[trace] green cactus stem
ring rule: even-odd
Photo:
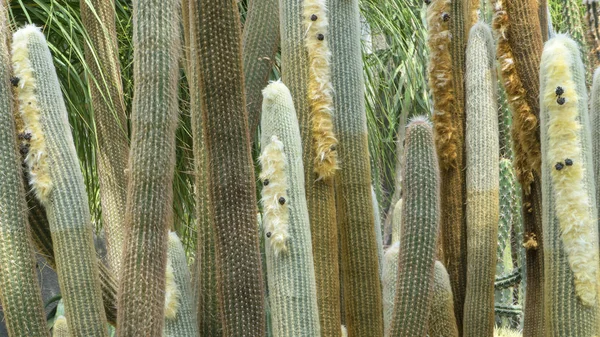
[[[55,320],[52,331],[52,336],[55,337],[71,337],[66,317],[62,315],[59,315]]]
[[[44,314],[43,304],[36,272],[36,262],[31,241],[31,233],[27,217],[27,208],[20,159],[17,154],[18,145],[15,136],[14,103],[10,80],[11,74],[10,59],[7,40],[9,30],[5,3],[1,2],[0,7],[0,105],[0,161],[2,176],[0,180],[0,271],[0,298],[3,310],[6,327],[10,336],[48,336]]]
[[[302,163],[302,151],[300,133],[291,95],[287,87],[282,82],[273,82],[263,90],[263,107],[261,123],[261,144],[262,152],[260,159],[262,170],[261,174],[263,215],[269,290],[269,298],[273,327],[274,336],[321,336],[319,320],[310,228],[304,189],[304,169]]]
[[[428,336],[456,337],[459,336],[457,324],[454,313],[454,308],[452,291],[448,273],[443,265],[440,261],[436,261],[434,269],[434,279],[431,309],[429,319],[429,323]]]
[[[330,18],[330,34],[324,37],[330,44],[332,56],[331,70],[334,95],[334,105],[337,111],[343,112],[334,115],[334,124],[339,143],[337,150],[341,168],[336,175],[336,192],[339,196],[337,211],[340,231],[344,288],[345,323],[350,336],[383,335],[383,326],[382,297],[379,266],[377,252],[377,241],[374,231],[374,212],[372,203],[366,202],[371,196],[371,169],[369,160],[362,63],[360,35],[360,21],[358,0],[333,0],[329,2]]]
[[[593,84],[591,91],[591,102],[590,113],[593,148],[593,162],[595,182],[596,186],[600,186],[600,68],[597,68],[594,73]],[[597,188],[596,193],[597,208],[600,209],[600,188]]]
[[[399,241],[394,241],[392,245],[387,248],[384,255],[382,268],[383,272],[382,281],[383,293],[382,298],[383,302],[384,326],[385,331],[389,331],[390,326],[393,315],[396,290],[398,265],[398,260],[400,244]]]
[[[428,329],[428,320],[430,312],[434,277],[434,268],[440,218],[439,176],[437,157],[434,145],[433,134],[430,123],[422,116],[414,119],[409,123],[406,136],[404,172],[403,182],[404,186],[404,204],[402,218],[402,234],[399,253],[395,304],[391,326],[385,335],[392,336],[426,336]]]
[[[36,196],[46,208],[51,231],[58,273],[70,330],[74,335],[103,336],[107,335],[106,318],[103,307],[98,267],[93,241],[91,221],[87,196],[67,117],[67,110],[62,97],[51,54],[45,39],[39,28],[32,26],[26,26],[13,34],[12,57],[14,76],[21,80],[16,88],[19,105],[19,115],[23,122],[23,129],[16,132],[30,134],[28,154],[25,158],[30,183]]]
[[[203,139],[206,145],[206,161],[210,215],[215,237],[217,292],[220,318],[223,326],[223,334],[227,336],[264,336],[265,329],[264,289],[258,239],[256,186],[252,161],[246,109],[241,52],[240,19],[237,7],[229,0],[212,1],[195,0],[190,2],[196,9],[191,14],[190,22],[193,26],[196,50],[191,58],[199,77],[198,88],[201,100],[201,116]]]
[[[309,89],[309,59],[305,43],[306,33],[306,21],[311,19],[299,14],[304,12],[304,7],[302,2],[294,0],[280,0],[281,59],[282,79],[291,92],[299,123],[302,141],[306,199],[308,207],[317,292],[317,297],[321,332],[323,336],[339,336],[342,322],[340,303],[340,283],[338,233],[334,184],[333,179],[325,179],[317,180],[315,174],[315,164],[316,152],[313,141],[313,121],[310,103],[308,99]]]
[[[592,159],[591,138],[584,68],[577,43],[564,35],[557,35],[545,44],[540,67],[541,91],[540,101],[541,109],[542,176],[544,241],[545,314],[546,336],[596,336],[598,327],[598,236],[596,198]]]
[[[126,225],[127,231],[119,289],[119,308],[117,324],[117,334],[122,337],[133,336],[159,336],[163,331],[165,274],[167,261],[167,231],[173,224],[172,204],[173,200],[172,185],[175,166],[175,133],[178,117],[177,91],[179,74],[181,3],[177,0],[157,1],[144,1],[134,0],[133,4],[134,30],[133,36],[135,92],[131,119],[132,139],[128,170],[129,175]]]
[[[108,264],[116,277],[120,276],[123,245],[126,231],[124,226],[125,218],[127,175],[124,169],[127,165],[129,149],[128,140],[127,121],[118,52],[114,2],[106,0],[80,0],[82,22],[90,38],[91,44],[85,44],[85,55],[91,73],[88,79],[90,86],[98,144],[97,149],[98,177],[100,185],[100,198],[102,209],[102,223],[106,240]]]
[[[499,167],[498,163],[499,145],[497,107],[497,91],[496,87],[494,46],[490,28],[482,23],[476,23],[470,31],[467,52],[466,95],[466,122],[465,143],[466,147],[467,231],[467,283],[463,324],[463,336],[492,336],[494,327],[494,288],[499,212]]]

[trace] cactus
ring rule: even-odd
[[[395,304],[391,326],[386,335],[393,336],[426,336],[428,329],[428,318],[430,313],[432,293],[434,278],[434,268],[440,218],[439,176],[437,159],[434,147],[432,129],[427,119],[420,117],[412,120],[407,127],[403,184],[405,188],[402,221],[402,237],[400,241],[400,254],[398,258],[398,274]]]
[[[308,214],[305,198],[300,133],[291,95],[286,86],[280,82],[273,82],[263,90],[263,107],[261,123],[261,142],[262,152],[260,159],[262,170],[260,177],[263,185],[262,191],[263,219],[266,233],[265,246],[267,261],[270,306],[273,323],[273,332],[275,336],[321,336],[318,312],[316,288]]]
[[[2,176],[0,183],[0,256],[0,297],[7,329],[10,336],[48,336],[41,294],[36,272],[36,263],[31,243],[31,234],[27,217],[27,206],[20,162],[17,153],[17,143],[15,137],[15,121],[13,117],[14,103],[9,79],[12,72],[10,65],[10,60],[7,41],[8,34],[7,15],[5,3],[0,3],[0,78],[0,104],[2,113],[0,113],[0,161]]]
[[[196,310],[192,295],[192,289],[189,269],[187,263],[187,258],[184,249],[180,240],[175,232],[169,232],[167,255],[168,261],[166,289],[165,310],[165,323],[163,332],[163,336],[168,337],[174,337],[178,336],[185,337],[199,337]],[[178,296],[174,296],[172,301],[168,293],[178,293]],[[171,284],[171,289],[178,289],[169,291],[169,284]],[[168,274],[170,270],[172,276]],[[173,281],[168,281],[172,277]]]
[[[392,224],[392,243],[398,242],[400,240],[401,234],[402,213],[403,203],[403,199],[401,199],[394,205]]]
[[[363,202],[371,197],[371,170],[369,160],[362,66],[360,34],[360,25],[358,1],[332,0],[330,4],[330,35],[324,36],[325,40],[329,39],[333,57],[331,67],[334,95],[334,104],[337,110],[345,112],[334,115],[334,122],[339,142],[338,152],[341,168],[336,177],[336,191],[341,197],[338,202],[337,212],[339,221],[342,257],[342,268],[348,272],[344,274],[344,302],[347,326],[349,335],[383,335],[382,297],[379,266],[377,259],[377,242],[373,228],[374,212],[372,203]]]
[[[384,256],[383,247],[383,239],[381,227],[381,219],[377,197],[374,186],[371,186],[371,196],[374,213],[374,231],[376,240],[379,270],[380,279],[382,278],[383,268],[383,254]]]
[[[206,146],[206,167],[208,186],[210,220],[215,238],[217,291],[220,318],[223,326],[223,334],[227,336],[263,336],[265,331],[264,289],[258,239],[256,187],[252,162],[245,99],[241,53],[240,19],[237,7],[228,0],[213,1],[195,0],[190,3],[196,7],[190,20],[193,26],[196,49],[192,62],[197,62],[198,86],[201,102],[202,139]]]
[[[593,162],[595,182],[596,186],[597,186],[596,195],[597,208],[600,209],[600,188],[597,187],[600,186],[600,68],[597,68],[594,75],[593,85],[591,91],[591,99],[590,116],[592,124],[591,127],[593,147],[592,146],[593,154]]]
[[[533,80],[528,71],[538,72],[541,53],[541,28],[537,22],[537,2],[529,0],[525,1],[505,0],[496,2],[493,26],[498,37],[497,56],[500,62],[500,70],[513,116],[512,123],[512,137],[514,144],[514,160],[515,172],[522,188],[523,221],[525,234],[524,238],[526,250],[526,269],[528,288],[526,293],[525,306],[530,309],[525,312],[524,334],[528,336],[544,337],[543,294],[543,243],[541,211],[540,163],[541,159],[538,124],[539,104],[536,95],[539,90],[538,79]]]
[[[443,265],[440,261],[436,261],[434,269],[434,277],[432,302],[429,320],[428,336],[459,337],[458,330],[454,312],[453,296],[448,273]]]
[[[192,279],[196,298],[198,303],[198,322],[200,335],[217,336],[222,336],[222,324],[219,309],[217,283],[217,269],[215,239],[215,230],[212,221],[211,210],[209,206],[209,177],[207,152],[205,135],[203,130],[201,93],[197,90],[190,90],[190,106],[192,127],[196,194],[195,192],[197,243],[196,256],[202,256],[196,262]],[[188,61],[190,88],[198,88],[200,81],[199,66],[198,31],[196,25],[190,25],[189,32],[190,56]],[[188,21],[193,22],[198,15],[198,5],[196,1],[189,1]]]
[[[399,249],[400,245],[399,241],[394,241],[392,245],[387,248],[384,255],[382,268],[383,272],[382,281],[383,293],[382,297],[383,303],[384,325],[385,332],[389,330],[394,309],[394,304],[396,291],[398,264]]]
[[[543,200],[545,296],[546,334],[554,336],[572,335],[577,336],[595,336],[597,332],[598,302],[598,236],[595,188],[593,177],[590,131],[584,69],[577,43],[562,34],[546,42],[542,56],[540,72],[541,84],[541,119]]]
[[[249,130],[252,142],[252,137],[256,131],[259,123],[262,104],[262,95],[261,91],[266,85],[270,75],[280,43],[279,28],[279,21],[277,18],[279,14],[279,7],[278,0],[252,0],[248,2],[248,9],[242,37],[243,63],[245,86],[246,100],[248,115]]]
[[[137,1],[133,1],[134,30],[134,75],[135,81],[132,117],[132,141],[128,167],[129,175],[126,228],[128,228],[124,252],[118,299],[119,305],[117,332],[119,336],[160,335],[163,331],[165,274],[166,270],[167,232],[172,223],[172,185],[175,166],[175,134],[178,113],[177,98],[180,46],[180,4],[178,0],[158,1]]]
[[[91,45],[85,44],[85,52],[87,63],[90,67],[91,76],[87,79],[90,85],[98,145],[97,149],[98,177],[100,185],[100,198],[102,206],[102,222],[106,240],[108,264],[116,277],[120,276],[123,245],[126,231],[124,225],[125,219],[126,195],[127,177],[124,169],[127,165],[129,149],[128,140],[127,121],[119,60],[115,19],[115,10],[113,1],[99,0],[80,0],[82,22],[91,40]]]
[[[463,145],[464,99],[463,77],[464,73],[464,53],[466,44],[463,9],[463,1],[433,0],[427,7],[427,21],[429,32],[428,45],[430,53],[429,68],[429,86],[432,92],[434,111],[433,116],[436,146],[441,168],[441,204],[443,216],[440,223],[444,263],[448,269],[453,289],[455,312],[459,328],[461,327],[466,277],[466,228],[464,222],[464,171]]]
[[[306,32],[306,21],[311,19],[305,17],[303,3],[295,0],[280,0],[281,57],[282,79],[291,92],[299,123],[302,141],[306,199],[309,212],[312,245],[317,291],[317,297],[321,332],[323,336],[339,336],[342,323],[340,304],[340,285],[338,237],[334,183],[332,179],[326,179],[316,180],[314,162],[316,154],[313,144],[313,136],[311,107],[308,97],[309,70],[310,66],[305,42]]]
[[[494,322],[494,286],[496,258],[496,245],[498,233],[499,205],[499,168],[497,159],[499,152],[496,79],[494,65],[494,48],[490,28],[482,23],[477,23],[470,31],[467,50],[466,101],[466,137],[465,141],[467,162],[466,182],[467,196],[467,254],[468,258],[467,281],[463,326],[464,336],[489,336],[493,334]]]
[[[68,325],[66,317],[62,315],[59,315],[55,320],[53,327],[53,331],[52,336],[55,337],[69,337],[71,336]]]
[[[26,26],[13,34],[12,60],[15,77],[19,79],[17,94],[19,105],[19,115],[23,122],[23,129],[16,132],[25,133],[29,152],[25,159],[29,175],[29,180],[35,194],[46,209],[53,240],[59,278],[68,318],[70,331],[75,335],[98,336],[106,336],[106,318],[103,307],[97,261],[95,255],[87,196],[67,117],[67,111],[60,91],[60,87],[52,61],[52,57],[42,32],[36,26]]]

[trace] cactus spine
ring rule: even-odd
[[[212,221],[209,204],[209,180],[207,151],[202,119],[201,100],[201,93],[197,90],[190,90],[190,106],[192,127],[196,194],[195,192],[197,241],[196,256],[203,257],[196,260],[193,279],[194,294],[198,302],[197,312],[200,335],[217,336],[222,336],[222,325],[219,312],[217,281],[216,251],[215,242],[215,231]],[[189,32],[190,55],[188,64],[190,88],[197,88],[200,82],[199,63],[198,32],[197,25],[190,25]],[[198,5],[196,1],[188,1],[188,21],[193,23],[198,14]]]
[[[178,290],[170,292],[179,294],[170,301],[168,294],[164,303],[168,304],[172,303],[172,305],[168,305],[165,311],[165,323],[163,333],[163,337],[199,337],[196,309],[192,293],[191,281],[189,269],[187,263],[187,258],[184,249],[180,240],[175,232],[169,232],[167,255],[169,261],[167,271],[167,282],[166,293],[169,294],[169,283],[171,283],[173,288]],[[173,282],[169,282],[169,269],[171,269]]]
[[[215,236],[217,291],[223,334],[227,336],[263,336],[265,331],[264,289],[258,239],[256,187],[252,162],[245,99],[241,53],[240,19],[237,5],[229,0],[210,1],[206,0],[195,0],[190,2],[195,7],[190,21],[195,31],[194,35],[197,52],[193,56],[194,67],[198,72],[198,86],[201,102],[202,133],[206,148],[206,161],[210,214]]]
[[[597,330],[598,306],[597,302],[598,276],[598,240],[597,215],[591,153],[591,144],[584,68],[576,42],[563,35],[558,35],[546,43],[541,62],[541,104],[542,174],[545,274],[545,307],[547,335],[556,336],[572,335],[579,336],[596,336]]]
[[[443,265],[440,261],[436,261],[434,269],[434,278],[432,303],[429,320],[428,336],[459,337],[458,329],[454,313],[454,308],[452,291],[448,273]]]
[[[274,336],[321,336],[319,320],[310,228],[304,190],[304,179],[300,133],[291,95],[287,87],[282,82],[273,82],[263,90],[263,109],[261,123],[262,136],[261,140],[262,152],[260,159],[262,170],[260,177],[263,184],[262,192],[263,218],[266,233],[265,246],[267,261],[269,296]]]
[[[321,332],[323,336],[339,336],[341,323],[338,234],[336,214],[336,206],[333,179],[316,180],[314,162],[316,156],[313,144],[312,116],[310,103],[308,99],[309,68],[310,66],[305,43],[306,30],[305,21],[311,19],[298,14],[304,12],[302,1],[290,0],[280,0],[281,57],[282,75],[283,82],[287,85],[292,95],[300,126],[303,150],[303,157],[306,199],[309,212],[313,256],[317,289],[317,297]]]
[[[80,0],[81,14],[82,21],[91,41],[91,45],[85,44],[86,49],[85,53],[87,62],[90,66],[91,75],[89,81],[92,99],[98,144],[97,158],[98,164],[98,175],[100,186],[100,196],[102,207],[103,228],[105,232],[108,264],[116,277],[120,276],[123,245],[126,231],[124,225],[125,219],[126,195],[127,177],[124,169],[127,165],[129,149],[128,142],[127,122],[118,52],[114,2],[105,0]]]
[[[591,91],[591,103],[590,116],[592,124],[591,128],[593,147],[593,161],[595,184],[597,186],[596,197],[597,209],[600,209],[600,188],[597,187],[600,186],[600,68],[597,68],[594,74],[593,81],[593,85]]]
[[[262,95],[261,91],[266,85],[273,66],[278,48],[280,44],[279,27],[279,20],[275,19],[279,16],[279,7],[278,0],[251,0],[248,4],[248,9],[242,39],[243,61],[246,99],[251,140],[258,127],[262,105]]]
[[[404,204],[402,219],[402,237],[400,241],[400,253],[398,259],[398,265],[395,306],[391,326],[386,335],[393,336],[426,336],[428,329],[428,320],[430,312],[434,275],[434,268],[440,216],[439,181],[438,163],[434,147],[432,130],[428,121],[423,118],[416,118],[408,125],[406,137],[404,173],[403,182],[405,187]]]
[[[173,221],[172,208],[172,184],[175,165],[175,133],[178,115],[177,94],[180,48],[180,4],[179,0],[155,1],[137,1],[133,1],[134,32],[134,75],[135,81],[132,117],[132,141],[128,167],[129,175],[126,228],[128,228],[124,252],[118,299],[119,305],[117,332],[121,337],[142,335],[155,336],[162,334],[164,322],[164,293],[167,258],[167,232]]]
[[[374,212],[372,204],[364,201],[369,200],[371,192],[371,172],[369,160],[362,66],[359,8],[358,1],[332,0],[330,4],[330,36],[324,36],[325,41],[330,38],[332,56],[332,82],[335,93],[334,104],[337,110],[345,113],[335,115],[334,122],[339,142],[338,150],[341,168],[336,177],[336,192],[340,197],[337,210],[339,219],[342,257],[342,268],[348,272],[344,274],[344,302],[348,332],[349,336],[360,335],[383,335],[382,295],[377,250],[377,243],[374,231]]]
[[[29,153],[25,159],[29,172],[29,180],[37,197],[46,208],[53,240],[59,278],[66,309],[70,330],[75,335],[106,336],[106,318],[103,308],[97,262],[93,242],[87,196],[67,117],[67,113],[50,53],[43,34],[36,26],[26,26],[13,34],[12,59],[14,75],[20,79],[17,89],[17,95],[19,103],[19,115],[23,122],[24,129],[16,132],[29,134]]]
[[[482,23],[476,23],[470,31],[467,50],[466,101],[466,116],[467,120],[465,138],[466,151],[467,225],[467,254],[468,258],[467,281],[463,326],[464,336],[492,336],[494,327],[494,289],[496,254],[496,245],[491,244],[497,242],[499,211],[499,168],[498,163],[499,147],[496,80],[494,64],[495,60],[493,42],[489,27]]]
[[[20,161],[17,155],[17,143],[15,139],[15,121],[13,115],[14,103],[9,79],[12,72],[10,66],[10,60],[7,41],[8,34],[7,15],[4,1],[0,6],[0,108],[0,161],[2,176],[0,183],[0,270],[0,297],[8,333],[12,336],[48,336],[44,314],[42,299],[36,273],[36,264],[31,243],[31,234],[27,217],[27,208]]]

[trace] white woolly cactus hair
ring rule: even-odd
[[[289,219],[288,199],[287,194],[288,183],[286,173],[286,158],[283,144],[275,135],[271,137],[271,142],[265,146],[259,159],[261,164],[262,170],[260,177],[263,183],[261,202],[263,206],[263,220],[267,241],[272,248],[276,257],[279,253],[287,251],[286,243],[289,237],[288,229]]]
[[[574,61],[573,56],[566,44],[572,41],[565,36],[558,36],[546,43],[542,57],[541,72],[546,79],[546,84],[542,92],[542,103],[549,116],[546,122],[548,143],[546,163],[550,169],[554,193],[556,215],[561,229],[563,243],[569,265],[574,275],[576,294],[585,305],[594,305],[596,301],[598,269],[598,255],[596,241],[595,221],[590,210],[592,206],[584,185],[585,169],[583,165],[582,146],[580,135],[582,126],[577,119],[579,96],[570,68]],[[563,93],[558,96],[558,86],[562,88]],[[562,105],[557,102],[561,97],[565,99]],[[556,170],[557,163],[563,165],[562,169]],[[573,162],[570,166],[565,163],[568,158]]]
[[[165,296],[165,315],[164,313],[166,319],[175,319],[179,308],[180,291],[175,280],[174,269],[173,270],[171,259],[168,259],[167,262],[166,273]],[[171,239],[171,237],[168,238]]]
[[[28,152],[25,158],[25,162],[29,171],[29,181],[37,198],[44,204],[48,203],[49,195],[52,189],[52,182],[48,167],[48,162],[45,139],[40,120],[40,109],[36,95],[37,85],[29,55],[28,43],[32,35],[37,35],[37,39],[46,40],[39,27],[32,25],[28,25],[15,32],[13,36],[12,49],[12,64],[15,77],[19,79],[16,89],[16,93],[18,102],[18,113],[23,122],[24,130],[18,130],[32,136],[28,142],[29,146]]]
[[[309,74],[308,93],[311,109],[313,144],[315,152],[314,170],[319,179],[332,177],[339,167],[337,153],[335,148],[338,142],[334,133],[332,117],[333,111],[333,89],[331,81],[330,64],[331,53],[327,42],[329,25],[327,15],[327,8],[324,0],[305,0],[303,6],[304,23],[306,30],[305,40],[309,61]]]

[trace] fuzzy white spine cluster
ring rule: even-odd
[[[338,142],[334,134],[332,117],[333,111],[333,90],[330,67],[331,52],[327,41],[329,24],[327,16],[327,9],[325,0],[305,0],[303,6],[304,24],[306,29],[305,42],[309,60],[309,74],[308,97],[310,102],[312,117],[313,141],[315,152],[315,172],[319,179],[331,177],[338,168],[338,161],[336,147]]]
[[[179,306],[179,298],[181,295],[179,288],[175,280],[175,276],[173,268],[170,257],[167,261],[166,273],[165,296],[165,319],[176,319],[177,313]]]
[[[556,215],[562,232],[562,239],[569,265],[574,275],[576,293],[585,305],[594,305],[596,301],[598,269],[598,259],[594,226],[596,222],[591,216],[591,202],[586,192],[584,181],[585,169],[583,165],[582,146],[580,136],[582,126],[577,119],[579,94],[570,69],[573,62],[572,54],[559,36],[547,43],[543,54],[541,72],[547,81],[542,93],[542,103],[549,116],[547,123],[548,137],[549,142],[545,164],[551,167],[551,180],[553,185]],[[558,96],[559,86],[564,93]],[[554,168],[560,163],[562,169]],[[568,159],[573,165],[565,164]],[[558,98],[564,98],[561,105]]]
[[[49,174],[47,153],[45,139],[41,124],[41,113],[36,94],[37,86],[29,54],[28,42],[32,34],[42,35],[42,39],[45,39],[40,29],[33,25],[29,25],[24,28],[16,31],[13,37],[12,48],[12,62],[15,79],[18,79],[18,84],[16,88],[19,116],[22,120],[24,125],[23,133],[31,137],[28,141],[29,148],[25,160],[29,173],[29,182],[36,196],[44,205],[48,202],[50,193],[52,189],[52,180]]]
[[[262,170],[259,178],[263,181],[262,196],[261,200],[263,207],[263,221],[268,243],[273,249],[275,255],[287,251],[286,243],[289,237],[288,229],[289,219],[288,198],[287,193],[288,183],[285,171],[286,165],[286,158],[283,144],[275,135],[271,137],[271,142],[265,146],[263,151],[259,159]]]

